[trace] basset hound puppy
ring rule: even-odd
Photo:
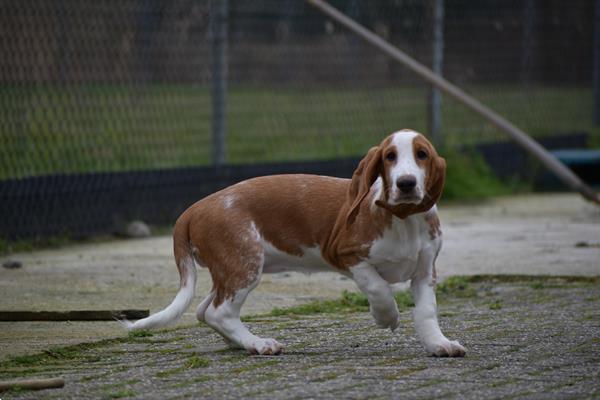
[[[437,356],[464,356],[465,350],[458,342],[447,339],[439,328],[436,312],[435,284],[436,276],[434,264],[442,243],[440,227],[435,204],[443,190],[445,175],[445,161],[423,135],[411,130],[401,130],[385,138],[378,146],[371,148],[355,170],[352,179],[297,174],[267,176],[246,180],[215,193],[195,203],[180,216],[174,228],[174,254],[180,277],[180,289],[172,303],[160,312],[135,322],[125,322],[129,329],[145,329],[163,326],[179,317],[188,307],[194,298],[196,278],[195,263],[209,269],[213,283],[212,290],[196,309],[197,318],[212,327],[231,344],[257,354],[279,354],[284,347],[274,339],[256,337],[240,320],[240,310],[249,292],[257,286],[263,273],[272,273],[290,270],[308,272],[335,271],[354,279],[358,287],[368,298],[371,313],[378,327],[394,330],[399,326],[399,315],[390,284],[410,280],[415,306],[413,315],[416,331],[427,352]]]

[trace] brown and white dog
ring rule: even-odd
[[[258,285],[262,274],[292,270],[307,272],[336,271],[354,279],[358,287],[368,298],[371,312],[378,326],[395,330],[399,324],[399,315],[390,284],[410,280],[415,306],[413,317],[416,330],[427,352],[439,356],[463,356],[466,350],[456,341],[449,341],[440,330],[436,314],[435,284],[436,276],[434,264],[442,243],[440,227],[435,204],[442,192],[445,176],[445,161],[424,136],[411,130],[402,130],[389,136],[378,146],[371,148],[359,164],[351,180],[311,175],[278,175],[255,178],[236,184],[200,200],[185,211],[177,221],[174,230],[174,254],[180,276],[180,290],[171,304],[162,311],[134,323],[126,322],[129,329],[144,329],[163,326],[179,317],[191,303],[195,293],[196,273],[194,262],[209,269],[214,287],[196,310],[197,318],[212,327],[231,344],[259,354],[279,354],[284,347],[275,340],[254,336],[240,320],[240,310],[249,292]]]

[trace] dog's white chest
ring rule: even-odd
[[[412,277],[418,265],[419,254],[425,244],[422,237],[422,224],[415,218],[408,218],[404,220],[394,218],[392,226],[384,231],[383,236],[375,240],[372,245],[369,254],[369,263],[374,266],[381,276],[390,283],[395,283],[405,281]]]

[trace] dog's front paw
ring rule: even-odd
[[[284,348],[282,344],[278,342],[274,339],[266,339],[258,338],[247,348],[248,352],[252,354],[265,355],[276,355],[281,354]]]
[[[464,357],[466,353],[466,349],[457,341],[451,341],[447,339],[438,343],[434,343],[427,346],[427,350],[433,355],[437,357]]]
[[[388,312],[378,312],[371,308],[371,313],[375,320],[377,326],[382,329],[390,329],[393,331],[399,326],[400,322],[400,316],[399,311],[395,310]]]

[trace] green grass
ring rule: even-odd
[[[340,299],[315,301],[300,305],[286,308],[274,308],[268,315],[275,316],[305,315],[327,313],[337,313],[344,312],[348,313],[355,312],[365,312],[369,311],[369,305],[367,297],[363,293],[351,292],[344,290]],[[403,291],[394,295],[399,309],[402,311],[414,306],[411,295],[408,291]]]
[[[440,283],[436,287],[436,294],[442,298],[449,297],[468,298],[477,296],[476,290],[471,284],[470,277],[460,276],[452,276]]]
[[[145,330],[137,330],[133,331],[129,331],[128,333],[128,337],[131,338],[139,338],[152,337],[154,334],[152,332]]]
[[[208,367],[210,364],[210,360],[195,355],[189,357],[185,363],[185,367],[189,369],[202,368]]]
[[[545,286],[543,282],[539,281],[535,281],[530,284],[529,285],[530,288],[537,290],[544,289]]]
[[[104,394],[103,398],[110,399],[118,399],[128,397],[134,397],[138,394],[134,391],[129,389],[119,389],[121,390],[112,391],[108,391]]]
[[[167,370],[156,373],[156,377],[162,378],[172,376],[191,369],[204,368],[208,367],[210,364],[210,360],[193,354],[188,356],[188,357],[182,366]]]
[[[89,357],[94,359],[98,356],[86,354],[87,350],[92,349],[108,341],[101,341],[103,342],[90,343],[86,343],[78,345],[51,348],[37,354],[12,357],[8,360],[0,362],[0,369],[20,367],[27,367],[53,365],[71,360]]]
[[[43,86],[0,86],[0,179],[51,174],[165,168],[206,165],[210,162],[210,96],[208,88],[191,85],[156,85],[148,86],[91,85]],[[246,88],[232,87],[228,94],[228,112],[227,160],[235,164],[267,161],[324,159],[360,155],[390,132],[405,127],[426,131],[426,90],[422,88],[346,89],[305,89]],[[535,87],[525,93],[517,86],[488,85],[466,88],[471,93],[534,136],[585,130],[593,134],[592,142],[600,145],[600,129],[593,126],[591,120],[592,96],[590,88],[568,87]],[[442,120],[448,149],[501,138],[496,129],[449,99],[445,99]]]
[[[489,305],[489,309],[492,310],[498,310],[502,309],[503,304],[501,299],[497,299],[490,303]]]
[[[344,291],[341,299],[331,300],[319,300],[296,306],[284,308],[274,308],[270,313],[271,316],[293,315],[304,315],[326,313],[349,312],[359,312],[368,311],[369,308],[367,299],[361,294]]]

